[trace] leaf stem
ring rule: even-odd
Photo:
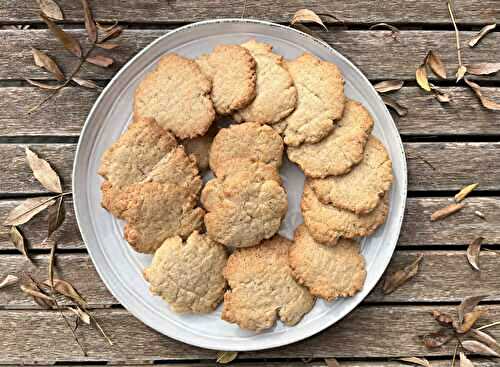
[[[53,286],[51,287],[52,297],[54,303],[61,316],[64,320],[67,326],[71,331],[74,338],[76,342],[80,348],[84,356],[88,356],[83,346],[80,342],[76,334],[76,333],[70,324],[67,318],[64,314],[61,308],[58,304],[55,295]]]
[[[459,66],[462,66],[461,49],[459,33],[458,27],[457,27],[455,19],[452,8],[452,0],[448,0],[447,3],[449,13],[455,30],[456,46],[457,50],[458,60]]]
[[[480,327],[478,328],[477,329],[477,330],[481,330],[489,328],[495,326],[500,325],[500,321],[497,321]]]

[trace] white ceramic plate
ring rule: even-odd
[[[288,27],[257,20],[227,19],[201,22],[182,27],[163,36],[147,47],[124,66],[109,84],[98,99],[88,117],[80,138],[74,164],[73,179],[73,193],[76,215],[81,232],[97,271],[110,291],[123,306],[147,325],[168,336],[196,346],[219,350],[249,351],[282,346],[308,337],[336,323],[362,301],[377,282],[388,264],[397,243],[405,206],[407,186],[407,170],[403,146],[395,124],[380,98],[369,82],[353,64],[325,43],[308,35]],[[275,51],[290,60],[307,51],[338,65],[344,75],[346,95],[363,103],[371,113],[375,121],[374,133],[387,147],[392,160],[395,178],[390,194],[390,209],[387,221],[375,234],[362,241],[362,252],[365,257],[367,266],[367,277],[363,290],[353,297],[339,300],[329,303],[319,299],[311,312],[296,326],[288,327],[279,322],[273,329],[260,333],[244,331],[220,319],[220,309],[209,315],[177,315],[158,297],[151,296],[141,271],[151,262],[151,256],[135,253],[124,240],[122,235],[123,223],[116,220],[100,206],[100,185],[102,180],[97,174],[101,155],[123,132],[131,119],[133,94],[138,83],[154,66],[158,59],[167,52],[174,52],[192,58],[209,51],[217,44],[241,43],[251,38],[272,44]],[[286,161],[281,171],[288,192],[289,210],[280,232],[284,236],[292,239],[293,230],[302,220],[299,207],[304,178],[300,169]]]

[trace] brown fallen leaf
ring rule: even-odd
[[[65,216],[65,212],[63,198],[62,196],[57,199],[56,205],[50,207],[48,211],[48,224],[47,239],[49,239],[54,232],[58,229],[64,220]]]
[[[383,288],[383,291],[386,295],[391,293],[404,284],[418,273],[419,265],[423,258],[423,254],[420,254],[413,262],[385,277]]]
[[[457,70],[456,75],[455,73],[456,78],[456,82],[460,81],[465,75],[467,71],[467,67],[463,65],[461,65]]]
[[[81,308],[77,306],[75,307],[68,307],[67,309],[71,311],[83,322],[88,325],[90,325],[91,321],[91,319],[88,313],[81,309]]]
[[[112,58],[97,54],[93,56],[87,57],[86,62],[105,68],[110,66],[115,62]]]
[[[474,367],[473,363],[469,360],[463,352],[460,352],[460,367]]]
[[[40,67],[43,68],[53,74],[56,79],[61,81],[65,79],[64,75],[57,64],[52,58],[42,51],[32,47],[31,49],[35,64]]]
[[[53,299],[49,296],[44,293],[37,287],[30,285],[21,285],[20,288],[24,293],[30,295],[34,299],[37,304],[44,308],[51,308],[55,306],[55,303]]]
[[[43,89],[50,90],[57,90],[63,87],[65,85],[63,84],[50,84],[45,82],[41,82],[36,80],[29,79],[25,79],[29,84]]]
[[[416,79],[419,86],[424,90],[430,93],[431,89],[431,88],[428,81],[427,72],[425,63],[424,63],[417,68],[416,73]]]
[[[411,357],[406,357],[402,358],[399,358],[398,360],[409,363],[413,363],[413,364],[425,367],[433,367],[429,364],[431,363],[425,358]]]
[[[85,26],[87,34],[88,39],[94,44],[97,40],[97,31],[96,24],[93,18],[91,9],[89,5],[87,0],[81,0],[82,6],[84,10],[84,16]]]
[[[72,80],[79,85],[86,88],[93,89],[98,89],[99,87],[96,83],[90,80],[88,80],[76,77],[73,77]]]
[[[470,80],[466,77],[465,76],[464,80],[468,86],[469,85],[479,99],[482,105],[486,108],[490,110],[500,110],[500,104],[493,101],[482,95],[481,87],[476,83]]]
[[[441,328],[438,332],[427,334],[421,337],[424,344],[427,348],[437,348],[442,346],[449,342],[455,335],[453,330],[448,328]]]
[[[40,197],[38,198],[29,198],[24,201],[19,205],[10,211],[7,217],[2,224],[6,225],[10,225],[14,226],[23,224],[27,222],[37,214],[44,210],[55,203],[54,197],[49,198],[45,197]]]
[[[96,46],[103,49],[110,50],[119,47],[119,44],[109,42],[105,42],[103,43],[96,43],[95,46]]]
[[[19,231],[16,226],[12,226],[10,229],[9,234],[10,241],[12,242],[18,251],[22,253],[25,257],[26,258],[31,261],[31,260],[28,254],[26,244],[23,236]]]
[[[469,41],[469,43],[468,43],[471,48],[475,46],[484,36],[496,28],[496,24],[492,24],[484,26],[475,36],[473,36]]]
[[[388,96],[381,96],[382,99],[385,105],[389,107],[395,111],[398,115],[398,116],[403,117],[407,115],[408,113],[408,109],[404,106],[400,104],[394,99]]]
[[[431,83],[429,83],[432,91],[437,100],[441,103],[448,103],[451,101],[451,97],[448,93],[444,92]]]
[[[54,0],[37,0],[38,3],[41,11],[48,17],[57,20],[64,20],[64,17],[60,7],[59,6]]]
[[[434,318],[441,326],[452,327],[453,323],[453,319],[452,316],[446,313],[441,312],[437,310],[433,310],[431,313]]]
[[[459,334],[463,334],[468,332],[474,325],[479,318],[486,313],[486,311],[481,309],[477,309],[467,313],[464,316],[463,322],[460,324],[455,325],[455,329]]]
[[[471,329],[470,332],[470,336],[471,336],[475,339],[493,348],[497,348],[500,347],[498,343],[495,338],[494,338],[488,334],[480,330],[476,329]]]
[[[500,63],[478,63],[476,64],[468,64],[467,69],[469,74],[478,75],[488,75],[496,73],[500,70]]]
[[[456,194],[454,198],[457,203],[462,201],[464,199],[475,189],[479,186],[479,183],[474,183],[464,187]]]
[[[33,174],[38,181],[48,190],[52,192],[58,193],[62,193],[62,189],[60,179],[57,174],[46,160],[39,158],[37,154],[32,151],[27,147],[25,147],[25,151],[28,163],[33,172]]]
[[[462,341],[462,347],[468,351],[478,354],[483,355],[489,356],[500,357],[500,356],[497,352],[486,345],[476,340],[464,340],[466,341]]]
[[[301,24],[303,23],[307,24],[312,23],[319,25],[327,31],[328,31],[328,29],[319,16],[314,12],[308,9],[301,9],[297,11],[296,11],[293,16],[290,22],[291,25],[294,26],[297,24]]]
[[[60,279],[54,278],[53,280],[54,290],[58,293],[70,299],[83,308],[87,307],[87,303],[85,300],[76,290],[69,282]],[[50,280],[48,280],[43,283],[50,287],[51,285]]]
[[[334,358],[327,358],[326,357],[325,362],[327,366],[328,367],[340,367],[340,363]]]
[[[469,296],[465,298],[464,299],[459,305],[457,310],[459,323],[463,323],[464,319],[464,315],[474,310],[474,309],[478,304],[483,299],[488,297],[488,295],[479,295],[475,296]]]
[[[54,35],[63,45],[67,50],[76,56],[80,58],[82,55],[82,51],[79,42],[68,33],[62,29],[56,24],[42,13],[40,15],[43,20],[47,25],[49,29]]]
[[[18,282],[19,278],[16,276],[8,274],[0,283],[0,289],[5,288]]]
[[[474,239],[472,243],[469,244],[467,251],[467,257],[468,261],[473,268],[479,271],[480,270],[479,265],[479,258],[481,247],[481,245],[484,239],[483,237],[479,237],[475,239]]]
[[[226,364],[231,362],[236,359],[237,355],[238,357],[238,352],[224,351],[221,351],[217,352],[217,357],[216,362],[222,364]]]
[[[443,219],[456,212],[462,209],[465,205],[463,204],[451,204],[446,207],[440,209],[431,214],[431,221],[435,221]]]
[[[118,25],[118,21],[116,20],[114,20],[112,24],[108,25],[105,25],[101,24],[97,21],[96,20],[96,25],[99,30],[103,32],[107,32],[109,31]]]
[[[116,38],[121,35],[122,31],[123,33],[123,28],[117,25],[114,26],[105,31],[102,37],[99,41],[99,43],[103,43],[112,39]]]
[[[398,80],[385,80],[387,81],[382,81],[374,85],[375,90],[380,93],[384,93],[392,91],[396,91],[400,89],[401,89],[404,84],[404,81]]]
[[[442,79],[446,79],[447,75],[446,69],[444,65],[444,64],[439,56],[431,50],[430,50],[427,55],[425,59],[425,63],[428,65],[435,75]]]

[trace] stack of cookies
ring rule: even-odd
[[[174,54],[165,55],[139,85],[134,97],[134,119],[125,133],[104,153],[99,173],[105,179],[102,185],[102,206],[125,223],[124,237],[137,252],[153,254],[152,264],[143,272],[152,293],[161,296],[176,313],[210,313],[223,301],[222,319],[250,330],[260,331],[274,326],[278,319],[288,325],[294,325],[311,310],[317,297],[330,301],[340,297],[352,296],[362,288],[366,276],[365,263],[356,238],[372,234],[385,220],[388,210],[388,191],[392,182],[391,162],[383,145],[372,135],[373,121],[368,111],[359,103],[345,98],[343,77],[337,66],[307,53],[287,62],[267,44],[251,40],[240,45],[219,45],[210,53],[193,60]],[[306,176],[301,206],[305,222],[296,229],[293,242],[277,234],[288,208],[287,195],[279,174],[285,148],[288,158],[299,166]],[[203,185],[200,173],[210,168],[215,177]],[[218,129],[216,120],[222,119],[232,122],[228,127]]]

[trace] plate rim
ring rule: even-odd
[[[403,156],[401,177],[403,181],[401,187],[401,214],[398,219],[397,228],[394,235],[396,239],[391,247],[391,256],[380,264],[383,270],[372,285],[368,288],[365,296],[346,310],[336,321],[323,323],[307,331],[300,335],[281,342],[269,343],[255,347],[249,345],[236,347],[229,346],[223,349],[229,351],[250,351],[263,350],[288,345],[308,338],[339,322],[361,304],[380,280],[388,265],[394,253],[400,234],[406,206],[408,185],[408,176],[406,156],[401,136],[393,119],[380,97],[364,73],[351,61],[324,41],[292,27],[258,19],[240,18],[223,18],[219,19],[212,19],[191,23],[177,28],[168,32],[151,42],[121,67],[102,91],[89,112],[80,133],[76,149],[72,169],[72,188],[75,216],[81,236],[96,271],[108,290],[120,303],[125,309],[147,326],[163,335],[190,345],[213,350],[218,350],[222,348],[206,341],[211,339],[198,337],[194,341],[174,334],[168,333],[146,320],[141,313],[124,304],[121,295],[111,285],[113,281],[106,276],[104,270],[96,266],[95,253],[88,244],[88,237],[82,227],[84,213],[80,213],[81,208],[78,202],[83,199],[79,197],[76,182],[77,163],[81,152],[85,134],[90,125],[96,110],[108,91],[135,60],[147,52],[156,44],[176,33],[207,24],[242,23],[250,23],[279,28],[288,32],[296,33],[312,42],[318,43],[334,54],[359,73],[359,75],[374,91],[379,103],[383,106],[389,118],[388,121],[393,127],[397,133],[397,147]]]

